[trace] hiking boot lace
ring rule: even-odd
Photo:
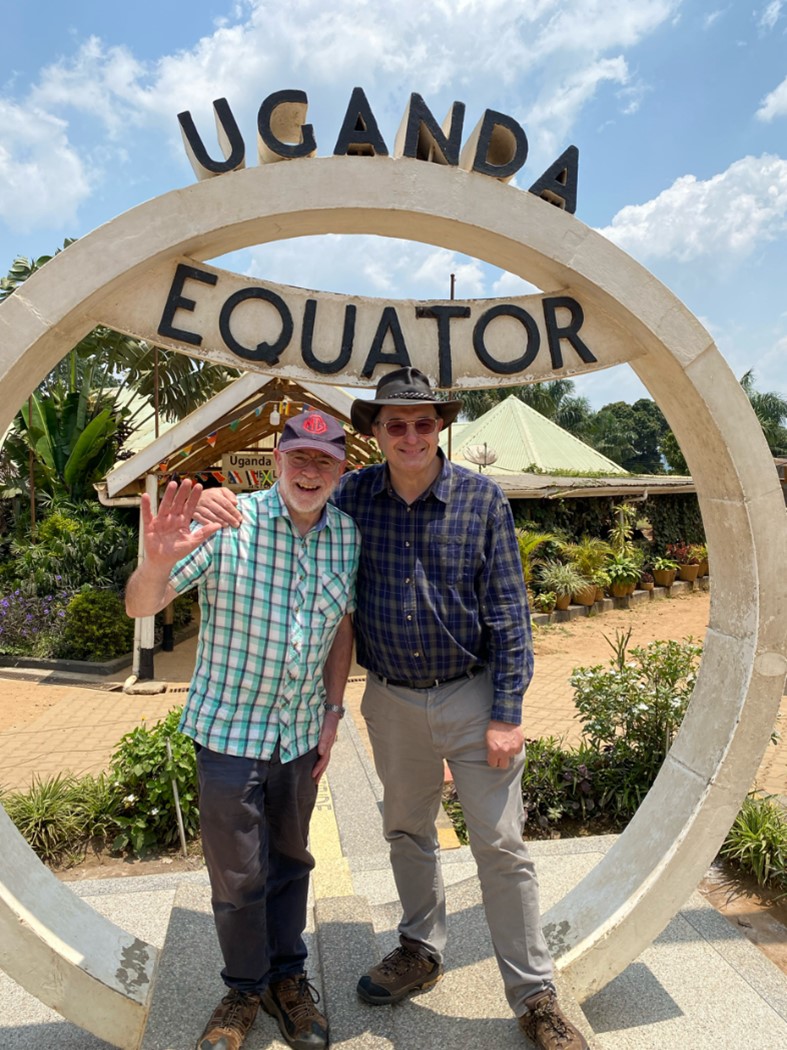
[[[288,1012],[291,1019],[296,1023],[309,1018],[312,1014],[315,1006],[320,1002],[320,995],[305,975],[299,978],[294,978],[293,982],[298,1001],[290,1008],[288,1003]]]
[[[572,1034],[560,1012],[554,1009],[554,1001],[550,999],[543,1003],[536,1006],[534,1013],[534,1018],[540,1021],[549,1027],[561,1044],[572,1038]]]
[[[399,946],[387,955],[379,964],[378,971],[381,976],[387,976],[391,975],[400,976],[406,973],[411,967],[414,961],[420,964],[426,964],[426,960],[418,953],[403,946]]]
[[[221,1026],[230,1029],[234,1028],[242,1030],[245,1028],[244,1012],[247,1007],[247,1002],[251,997],[236,989],[232,989],[221,1001],[229,1007],[227,1011],[221,1018]]]

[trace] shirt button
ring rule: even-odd
[[[417,651],[416,651],[413,653],[414,657],[419,658],[421,654]]]
[[[411,546],[410,542],[408,541],[405,542],[405,547],[408,548]]]
[[[406,618],[409,621],[413,620],[412,619],[412,615],[410,614],[408,614]]]
[[[411,578],[407,577],[409,578],[405,578],[405,582],[406,584],[410,584],[411,580]]]

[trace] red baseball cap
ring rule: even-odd
[[[344,460],[346,457],[344,428],[335,418],[318,410],[307,410],[286,421],[278,447],[280,451],[285,452],[300,449],[314,449],[328,454],[338,460]]]

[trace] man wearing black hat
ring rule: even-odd
[[[561,1012],[554,992],[552,963],[541,929],[537,878],[521,833],[524,821],[521,788],[525,744],[521,729],[522,697],[532,675],[533,663],[528,605],[510,506],[499,487],[488,478],[448,462],[438,447],[439,430],[455,421],[462,402],[438,400],[425,375],[412,367],[389,372],[379,383],[374,401],[356,400],[352,408],[352,423],[363,435],[374,436],[387,462],[349,475],[333,499],[358,523],[362,538],[355,619],[358,661],[369,670],[362,706],[384,795],[384,829],[403,912],[397,947],[358,981],[358,995],[372,1004],[393,1003],[434,986],[442,976],[447,927],[435,823],[441,802],[444,758],[448,763],[462,807],[481,883],[485,912],[509,1002],[529,1038],[545,1050],[582,1050],[586,1041]]]
[[[360,433],[375,438],[387,462],[346,475],[333,500],[357,522],[362,538],[355,617],[358,662],[368,670],[362,708],[384,793],[383,824],[403,913],[398,929],[400,945],[358,981],[358,995],[370,1004],[391,1004],[432,987],[442,978],[446,928],[446,908],[435,823],[442,797],[443,760],[447,760],[460,799],[479,876],[487,920],[508,999],[524,1033],[542,1050],[587,1050],[585,1039],[560,1010],[554,990],[552,962],[542,933],[536,872],[522,837],[524,818],[521,792],[524,746],[521,722],[523,695],[532,675],[533,659],[527,599],[510,506],[499,487],[487,477],[449,462],[438,447],[439,431],[457,418],[462,402],[439,400],[424,374],[409,366],[388,373],[378,384],[375,399],[354,401],[351,420]]]
[[[306,846],[319,778],[327,767],[342,708],[342,700],[352,653],[352,623],[359,540],[353,521],[328,501],[346,464],[343,426],[323,412],[307,411],[286,423],[275,456],[278,480],[272,489],[242,498],[243,520],[239,528],[217,531],[218,525],[188,528],[201,493],[200,485],[169,483],[156,516],[143,495],[145,558],[129,582],[125,601],[130,616],[151,616],[180,593],[198,584],[201,614],[196,666],[179,728],[195,740],[199,778],[201,835],[211,884],[214,918],[225,965],[221,975],[227,988],[197,1043],[198,1050],[239,1050],[261,1006],[277,1019],[283,1038],[297,1050],[322,1050],[328,1043],[328,1022],[317,1008],[318,996],[305,974],[306,948],[303,940],[309,879],[314,862]]]

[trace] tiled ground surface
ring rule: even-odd
[[[195,640],[182,642],[173,653],[156,655],[156,677],[168,683],[167,691],[157,695],[127,695],[119,690],[130,669],[115,676],[115,689],[58,685],[18,680],[0,669],[0,689],[20,705],[47,699],[40,714],[28,725],[0,733],[0,786],[12,790],[26,788],[35,774],[44,777],[68,770],[78,774],[103,770],[122,736],[144,720],[153,724],[183,702],[186,685],[193,665]],[[524,727],[527,738],[553,735],[575,744],[580,736],[568,677],[579,663],[606,663],[611,651],[605,639],[629,622],[626,612],[614,612],[585,620],[569,627],[559,625],[539,634],[537,641],[536,674],[526,696]],[[690,633],[699,638],[707,621],[708,595],[694,594],[683,598],[650,602],[645,612],[638,610],[636,642],[643,644],[653,637],[682,637]],[[787,741],[767,750],[755,785],[772,794],[787,795]],[[347,688],[346,701],[364,738],[365,730],[359,708],[363,685],[362,669],[356,667]],[[674,619],[679,612],[689,628],[675,632]],[[787,718],[787,697],[782,703],[782,719]]]

